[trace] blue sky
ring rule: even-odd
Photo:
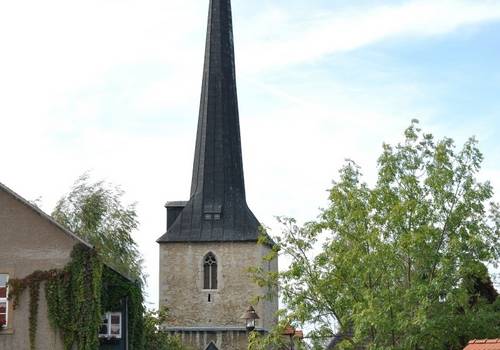
[[[352,158],[362,166],[368,181],[373,181],[382,142],[397,142],[412,118],[420,118],[423,129],[439,136],[449,136],[460,142],[475,134],[486,159],[482,178],[491,180],[500,193],[500,101],[497,97],[500,86],[500,0],[407,0],[403,1],[265,0],[233,0],[233,10],[242,138],[249,205],[264,224],[274,227],[274,215],[289,215],[304,220],[314,218],[326,199],[326,191],[345,158]],[[93,175],[123,186],[129,201],[137,201],[142,228],[135,234],[145,258],[149,281],[149,300],[156,303],[158,251],[155,241],[165,230],[164,201],[188,199],[200,89],[208,0],[48,0],[0,1],[0,147],[2,154],[0,181],[28,199],[42,198],[42,206],[48,213],[80,174],[89,169]]]

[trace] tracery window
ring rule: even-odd
[[[2,329],[7,328],[8,324],[8,277],[10,277],[6,274],[0,274],[0,329]]]
[[[217,289],[217,261],[215,256],[213,253],[209,253],[204,257],[203,271],[204,279],[203,284],[203,288],[212,290]]]

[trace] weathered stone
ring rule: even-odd
[[[160,245],[160,306],[169,307],[171,319],[165,326],[167,330],[180,332],[187,343],[194,345],[196,349],[204,349],[213,339],[219,350],[241,350],[246,349],[245,321],[240,318],[255,297],[268,294],[269,290],[257,286],[253,281],[248,271],[250,267],[261,266],[267,270],[277,271],[277,261],[264,263],[262,258],[268,253],[270,248],[251,242],[229,242],[207,243],[190,242],[192,243],[164,243]],[[203,290],[203,259],[210,251],[216,256],[218,265],[218,290]],[[257,322],[257,329],[267,331],[274,325],[278,302],[276,297],[273,301],[261,301],[255,308],[260,318]]]

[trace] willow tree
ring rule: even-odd
[[[138,228],[138,222],[135,204],[126,205],[122,203],[124,193],[121,188],[102,181],[92,181],[86,172],[77,179],[69,193],[63,196],[57,203],[52,215],[55,220],[88,242],[95,246],[102,260],[122,273],[130,277],[143,281],[142,266],[142,260],[136,243],[132,237],[132,233]]]
[[[500,332],[500,304],[484,264],[496,264],[500,254],[500,214],[498,204],[492,203],[493,189],[490,183],[478,181],[478,176],[483,158],[473,137],[458,149],[450,138],[437,140],[432,135],[422,133],[415,120],[405,132],[405,141],[394,146],[386,144],[378,161],[378,179],[372,187],[363,181],[360,167],[350,160],[346,163],[329,193],[329,204],[317,220],[300,227],[291,219],[283,219],[284,233],[276,239],[280,252],[291,260],[290,267],[277,275],[267,275],[256,269],[257,281],[262,284],[279,284],[286,310],[283,321],[307,326],[313,340],[341,334],[338,349],[462,349],[461,344],[472,338],[497,337]],[[252,337],[252,349],[259,349],[280,339],[278,329],[267,337]]]

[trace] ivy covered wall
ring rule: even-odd
[[[126,302],[129,350],[140,350],[144,349],[143,316],[144,312],[142,292],[140,284],[126,278],[103,264],[95,251],[82,244],[76,244],[71,255],[71,261],[61,270],[37,271],[22,279],[13,279],[9,281],[10,288],[9,295],[15,307],[19,304],[21,295],[27,290],[29,291],[29,341],[31,350],[36,350],[36,336],[40,288],[44,285],[48,309],[48,318],[52,327],[58,331],[64,342],[65,349],[70,350],[75,346],[79,350],[98,350],[100,346],[98,335],[102,320],[102,315],[108,311],[122,311]]]

